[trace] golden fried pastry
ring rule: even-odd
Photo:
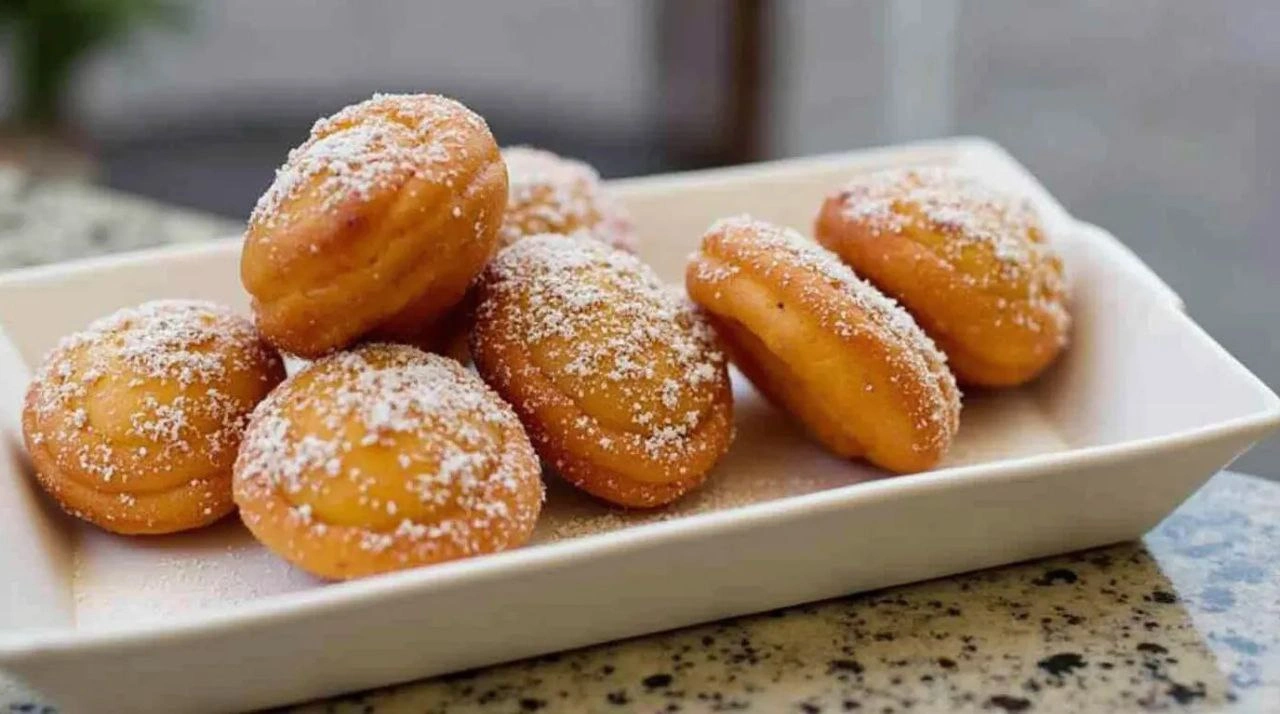
[[[498,148],[484,120],[456,101],[433,95],[379,95],[315,123],[308,140],[292,151],[250,216],[241,259],[241,279],[252,298],[258,327],[271,343],[297,356],[314,357],[349,344],[376,329],[381,337],[415,336],[458,304],[472,280],[493,254],[507,194],[506,171]]]
[[[732,439],[732,395],[724,359],[709,327],[693,307],[663,285],[652,271],[632,255],[585,237],[544,235],[526,238],[502,250],[477,281],[478,304],[471,342],[472,355],[480,375],[513,405],[541,457],[571,483],[600,498],[625,506],[649,507],[667,504],[700,484]]]
[[[858,177],[826,200],[816,222],[816,238],[873,284],[905,305],[947,355],[959,381],[980,386],[1012,386],[1031,380],[1043,371],[1065,347],[1069,329],[1062,261],[1047,241],[1041,223],[1030,204],[987,187],[979,180],[955,169],[938,167],[889,170]]]
[[[946,452],[958,426],[960,395],[943,356],[905,310],[858,277],[827,250],[795,232],[744,216],[717,221],[704,236],[700,250],[690,258],[685,281],[691,298],[708,311],[733,360],[766,397],[801,421],[819,442],[841,457],[860,457],[896,473],[932,468]]]
[[[84,331],[63,339],[47,357],[27,391],[22,421],[25,440],[39,482],[67,512],[110,531],[125,534],[160,534],[195,528],[211,523],[233,511],[230,473],[250,411],[286,376],[280,356],[260,339],[249,321],[219,306],[201,301],[170,300],[149,302],[95,321]]]
[[[546,233],[566,234],[583,232],[595,239],[629,252],[635,252],[634,230],[629,214],[609,194],[595,169],[580,161],[561,157],[551,152],[530,147],[516,146],[503,149],[502,155],[507,165],[509,188],[506,211],[500,234],[502,246],[508,245],[524,237]]]
[[[486,385],[454,361],[404,345],[374,344],[322,358],[288,379],[255,411],[235,465],[234,494],[244,523],[264,545],[296,565],[323,578],[347,579],[494,552],[521,545],[530,537],[544,497],[538,460],[515,414]]]
[[[415,332],[408,329],[398,330],[376,330],[369,335],[369,342],[388,341],[412,345],[425,351],[449,357],[465,365],[471,364],[468,343],[474,311],[474,296],[472,292],[468,292],[461,302],[437,320],[425,323]]]
[[[499,235],[500,245],[508,245],[523,237],[542,233],[583,234],[629,252],[635,251],[634,231],[629,215],[608,193],[595,170],[583,162],[561,157],[548,151],[518,146],[502,149],[502,156],[507,165],[509,188],[507,208]],[[374,330],[370,339],[405,342],[429,351],[452,357],[465,364],[471,362],[467,345],[475,303],[474,294],[470,294],[445,315],[429,322],[418,324],[415,332],[413,323]]]

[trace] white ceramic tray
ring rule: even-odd
[[[871,167],[918,162],[959,163],[1037,201],[1064,253],[1074,286],[1074,345],[1048,376],[1023,391],[968,396],[954,453],[938,471],[895,479],[825,455],[737,379],[738,440],[705,489],[662,515],[619,515],[555,483],[533,546],[507,553],[344,584],[320,584],[257,547],[234,518],[203,532],[133,540],[108,535],[64,518],[34,491],[15,425],[30,366],[60,336],[117,307],[161,296],[202,297],[245,306],[237,275],[237,241],[161,250],[18,272],[0,278],[0,406],[4,429],[0,463],[0,667],[74,711],[226,710],[269,705],[379,685],[719,618],[1138,537],[1280,420],[1278,398],[1185,316],[1177,296],[1107,232],[1072,220],[1030,175],[998,147],[980,140],[958,140],[715,171],[627,180],[612,184],[638,218],[644,257],[674,282],[704,228],[717,217],[745,212],[807,230],[824,194],[844,178]]]

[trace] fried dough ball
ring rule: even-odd
[[[490,389],[457,362],[404,345],[374,344],[322,358],[288,379],[254,412],[235,466],[234,493],[244,523],[261,543],[297,566],[324,578],[348,579],[499,551],[523,544],[531,534],[544,498],[538,460],[515,414]]]
[[[635,250],[634,231],[629,215],[608,193],[595,170],[585,163],[531,147],[516,146],[503,149],[502,155],[507,165],[509,185],[508,204],[499,236],[499,243],[505,246],[523,237],[545,233],[569,234],[578,233],[630,252]],[[410,343],[425,350],[452,357],[465,364],[471,362],[467,345],[475,304],[474,290],[441,318],[422,324],[415,333],[411,325],[391,330],[375,330],[370,337]]]
[[[1070,325],[1062,261],[1046,239],[1043,226],[1030,203],[991,189],[978,179],[950,167],[885,170],[856,178],[826,200],[816,222],[816,237],[856,271],[907,308],[948,356],[951,367],[961,383],[992,387],[1013,386],[1027,382],[1043,372],[1066,347]]]
[[[506,147],[501,152],[507,166],[509,187],[506,211],[500,234],[501,245],[508,245],[524,237],[546,233],[567,234],[582,232],[599,241],[629,252],[636,252],[634,230],[629,214],[607,191],[597,171],[584,162],[559,156],[549,151],[523,146]]]
[[[912,472],[932,468],[945,454],[959,425],[960,395],[943,356],[903,309],[862,280],[824,248],[792,231],[744,216],[718,221],[703,236],[700,250],[691,257],[685,277],[689,296],[706,310],[736,364],[768,399],[793,415],[829,450],[842,457],[861,457],[892,472]]]
[[[257,325],[268,340],[284,351],[311,358],[348,345],[376,329],[381,338],[412,337],[453,308],[497,247],[497,234],[507,196],[506,171],[498,147],[483,119],[456,101],[435,95],[377,95],[316,123],[308,140],[292,151],[252,213],[241,258],[241,279],[252,298]]]
[[[663,285],[652,271],[632,255],[587,238],[546,235],[526,238],[503,250],[481,276],[471,350],[478,372],[515,408],[541,457],[572,484],[602,499],[629,507],[651,507],[669,503],[700,484],[732,440],[732,395],[724,358],[708,326],[693,306]]]
[[[470,331],[474,313],[474,295],[470,291],[460,303],[439,319],[424,324],[415,332],[409,330],[391,331],[375,330],[369,337],[369,342],[390,341],[417,347],[425,351],[449,357],[467,366],[471,363],[468,345]]]
[[[232,511],[231,470],[251,410],[286,376],[280,356],[260,339],[250,322],[225,308],[201,301],[163,300],[124,309],[92,323],[85,331],[64,338],[47,357],[27,391],[22,421],[25,441],[40,484],[68,513],[120,534],[161,534],[196,528],[216,521]]]

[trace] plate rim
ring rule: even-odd
[[[1280,427],[1280,398],[1186,314],[1175,292],[1107,230],[1070,218],[1060,204],[1006,150],[989,140],[977,137],[959,137],[730,167],[620,179],[609,183],[623,190],[670,189],[673,184],[751,178],[782,171],[800,174],[819,166],[848,164],[853,156],[864,162],[927,150],[981,153],[1022,175],[1050,205],[1095,239],[1121,251],[1119,255],[1145,295],[1169,298],[1155,303],[1155,309],[1169,311],[1178,325],[1212,348],[1218,365],[1244,378],[1262,404],[1252,411],[1204,425],[1138,439],[947,468],[922,473],[866,481],[817,492],[786,497],[507,551],[479,558],[402,571],[361,580],[333,583],[319,588],[278,594],[176,617],[117,625],[98,623],[81,628],[74,624],[0,631],[0,666],[69,654],[87,654],[164,642],[194,641],[269,622],[305,620],[381,598],[424,596],[458,582],[514,577],[528,571],[606,552],[615,553],[691,538],[714,537],[739,528],[769,526],[819,510],[838,510],[866,502],[902,498],[957,486],[1020,481],[1072,469],[1112,464],[1156,453],[1245,437],[1255,440]],[[94,272],[167,259],[183,259],[234,251],[239,235],[202,242],[169,245],[0,272],[0,290],[33,286]]]
[[[150,642],[200,637],[280,619],[306,619],[372,599],[428,593],[461,580],[514,577],[527,570],[570,561],[604,551],[617,552],[693,537],[707,537],[745,527],[763,527],[820,510],[840,510],[856,502],[895,499],[954,487],[962,478],[966,485],[1021,481],[1071,469],[1112,464],[1133,458],[1243,436],[1260,437],[1280,426],[1280,399],[1258,380],[1257,385],[1271,403],[1254,412],[1215,423],[1141,439],[879,479],[663,521],[640,524],[615,531],[594,534],[432,566],[389,573],[366,579],[330,583],[318,588],[270,595],[215,610],[199,611],[186,616],[121,625],[61,626],[0,631],[0,664],[58,654],[143,645]]]

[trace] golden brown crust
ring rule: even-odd
[[[423,324],[437,320],[462,299],[469,283],[493,254],[507,194],[507,177],[497,144],[482,119],[457,102],[435,95],[378,95],[316,123],[309,139],[293,151],[251,216],[241,259],[241,280],[252,297],[258,327],[272,343],[295,355],[314,357],[349,344],[376,328],[385,339],[417,334]]]
[[[543,490],[537,458],[516,416],[488,387],[454,361],[402,345],[374,344],[322,358],[288,379],[254,413],[235,466],[234,495],[245,524],[266,547],[311,573],[327,578],[347,579],[515,548],[530,537],[542,504]]]
[[[976,179],[951,169],[925,168],[879,172],[857,178],[826,200],[816,222],[816,238],[892,298],[902,302],[947,355],[960,382],[989,387],[1012,386],[1031,380],[1047,368],[1066,345],[1070,325],[1061,259],[1047,242],[1042,225],[1029,204],[987,188]]]
[[[399,330],[376,329],[367,336],[367,342],[394,342],[411,345],[425,351],[449,357],[465,365],[471,365],[469,346],[471,327],[474,320],[475,290],[469,290],[460,302],[436,320],[423,323],[415,330],[407,328]]]
[[[590,239],[547,235],[526,238],[503,250],[483,274],[477,286],[479,302],[470,348],[478,371],[515,408],[542,458],[570,482],[598,497],[624,506],[651,507],[668,503],[701,483],[732,439],[732,394],[724,360],[709,328],[694,308],[660,283],[650,269],[633,256]]]
[[[27,391],[23,414],[24,438],[40,483],[66,511],[110,531],[125,534],[157,534],[197,528],[222,518],[235,508],[231,498],[231,468],[249,413],[284,376],[283,364],[276,352],[260,340],[248,321],[210,303],[177,300],[146,303],[96,321],[86,331],[67,337],[50,354]]]
[[[801,421],[817,439],[840,457],[860,456],[888,470],[907,472],[931,468],[945,454],[958,427],[959,393],[944,358],[906,312],[859,278],[824,249],[793,232],[746,217],[721,220],[710,228],[688,266],[685,283],[691,298],[709,312],[734,361],[765,396]]]
[[[551,152],[530,147],[516,146],[504,148],[502,154],[507,166],[509,181],[508,201],[500,235],[500,244],[505,246],[525,237],[548,233],[567,235],[579,232],[619,249],[635,253],[636,247],[634,229],[629,214],[608,192],[595,169],[580,161],[559,156]]]

